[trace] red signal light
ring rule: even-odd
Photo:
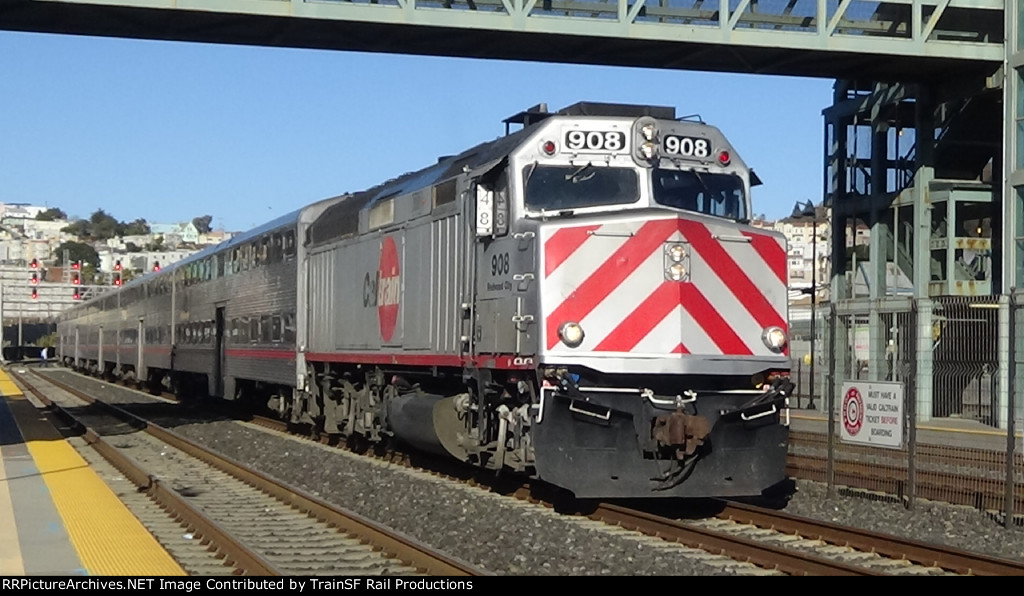
[[[156,262],[155,262],[153,267],[153,271],[160,271],[160,265],[158,261]]]
[[[74,273],[72,277],[72,283],[78,285],[76,284],[80,284],[80,278],[78,274],[79,273]]]
[[[73,299],[76,300],[80,300],[80,294],[77,289],[76,289],[73,294]]]
[[[78,270],[79,268],[80,270],[80,262],[78,261],[76,261],[71,264],[72,269]]]
[[[114,269],[115,271],[119,271],[122,269],[121,262],[122,261],[118,260],[115,262]]]
[[[35,269],[38,268],[38,260],[33,258],[30,264],[31,268]]]
[[[38,297],[38,290],[35,288],[33,288],[31,294],[31,298],[33,299],[37,299]]]

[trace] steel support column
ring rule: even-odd
[[[869,269],[867,273],[871,303],[869,314],[868,349],[868,379],[876,381],[884,379],[886,370],[886,334],[878,308],[878,301],[887,295],[887,244],[891,233],[879,204],[887,193],[886,172],[887,147],[886,142],[888,130],[884,112],[885,106],[877,106],[871,110],[871,145],[870,149],[871,169],[870,173],[872,205],[869,215],[869,223],[871,231],[869,243]]]
[[[932,212],[928,189],[934,177],[933,161],[934,157],[934,118],[930,90],[920,84],[915,90],[917,104],[915,122],[917,145],[917,165],[912,193],[913,199],[915,228],[914,239],[914,295],[920,301],[917,321],[918,333],[916,380],[916,406],[918,422],[930,420],[933,409],[933,309],[929,294],[929,287],[931,279],[931,257],[930,242],[932,234]]]
[[[998,324],[997,335],[998,367],[996,383],[997,389],[996,393],[995,416],[999,429],[1008,429],[1008,404],[1011,400],[1009,380],[1010,380],[1009,370],[1014,364],[1011,360],[1010,340],[1011,341],[1009,308],[1010,308],[1009,298],[1008,294],[1001,294],[998,298]]]

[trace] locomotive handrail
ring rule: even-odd
[[[698,393],[692,390],[687,390],[680,395],[676,395],[673,399],[657,399],[654,395],[652,391],[648,391],[642,394],[650,403],[656,407],[679,407],[683,405],[696,402]],[[688,398],[683,398],[684,394]]]
[[[610,387],[601,387],[581,386],[577,388],[581,391],[601,392],[610,393],[633,393],[642,394],[645,390],[641,388]]]
[[[712,238],[716,240],[731,242],[737,242],[750,243],[752,240],[752,238],[747,236],[725,235],[713,234]]]
[[[744,412],[740,411],[740,418],[745,421],[753,420],[774,414],[774,413],[778,412],[778,407],[773,403],[771,409],[751,416],[747,416]]]
[[[574,407],[578,400],[572,400],[568,407],[569,411],[575,413],[596,418],[600,420],[606,421],[610,420],[611,412],[611,408],[606,408],[605,414],[601,414]]]

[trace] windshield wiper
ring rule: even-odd
[[[703,179],[699,171],[693,169],[692,172],[697,179],[704,191],[709,194],[714,194],[710,188],[707,184]]]
[[[582,174],[593,167],[591,162],[588,162],[575,170],[565,175],[564,179],[567,181],[571,181],[575,184],[591,179],[597,174],[596,170],[592,171],[586,177],[581,177]]]
[[[524,176],[524,187],[528,184],[534,173],[539,163],[535,161],[525,167]]]

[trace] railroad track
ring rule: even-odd
[[[725,504],[717,514],[702,520],[683,520],[608,504],[602,504],[589,514],[589,519],[655,537],[661,540],[750,563],[764,569],[791,575],[1024,575],[1024,565],[1017,563],[925,544],[788,515],[781,512],[733,504]],[[515,495],[551,507],[552,503],[524,484]],[[279,432],[287,428],[280,421],[256,418],[250,421]],[[400,454],[388,454],[388,462],[409,464],[408,458]],[[462,473],[456,479],[465,483],[474,476]],[[327,437],[320,437],[320,443],[328,443]],[[500,489],[504,493],[510,491],[506,485]],[[444,471],[445,477],[451,477],[450,471]]]
[[[944,461],[942,447],[923,444],[918,447],[915,476],[915,495],[920,498],[973,507],[979,510],[1002,510],[1005,505],[1005,454],[981,449],[960,448],[955,464],[970,471],[969,477],[965,479],[966,472],[940,469],[949,464]],[[836,484],[860,490],[884,493],[901,499],[907,496],[907,454],[897,451],[892,454],[877,449],[871,450],[858,446],[842,445],[842,456],[836,458],[833,474]],[[803,431],[791,433],[786,472],[788,476],[821,482],[827,481],[827,435]],[[1024,484],[1018,483],[1013,492],[1017,511],[1024,510]],[[1017,453],[1018,466],[1024,465],[1024,459]]]
[[[698,519],[679,519],[606,503],[598,505],[591,518],[687,545],[745,560],[767,569],[775,569],[790,575],[997,575],[1024,576],[1024,563],[974,553],[791,515],[781,512],[733,502],[722,502],[717,514]]]
[[[728,501],[716,518],[747,526],[772,530],[803,539],[821,541],[831,545],[848,548],[895,560],[902,559],[912,564],[959,575],[1024,575],[1024,562],[997,558],[932,544],[791,515],[781,511],[776,511]],[[915,571],[908,566],[907,571]]]
[[[167,430],[116,407],[97,401],[84,392],[36,375],[15,374],[15,379],[56,413],[84,430],[84,440],[167,512],[155,517],[152,508],[143,512],[157,538],[164,544],[178,544],[183,536],[191,543],[206,545],[210,552],[205,559],[194,552],[179,560],[189,574],[228,573],[254,575],[402,575],[457,576],[484,575],[482,571],[355,514],[338,509],[321,500],[211,452]]]

